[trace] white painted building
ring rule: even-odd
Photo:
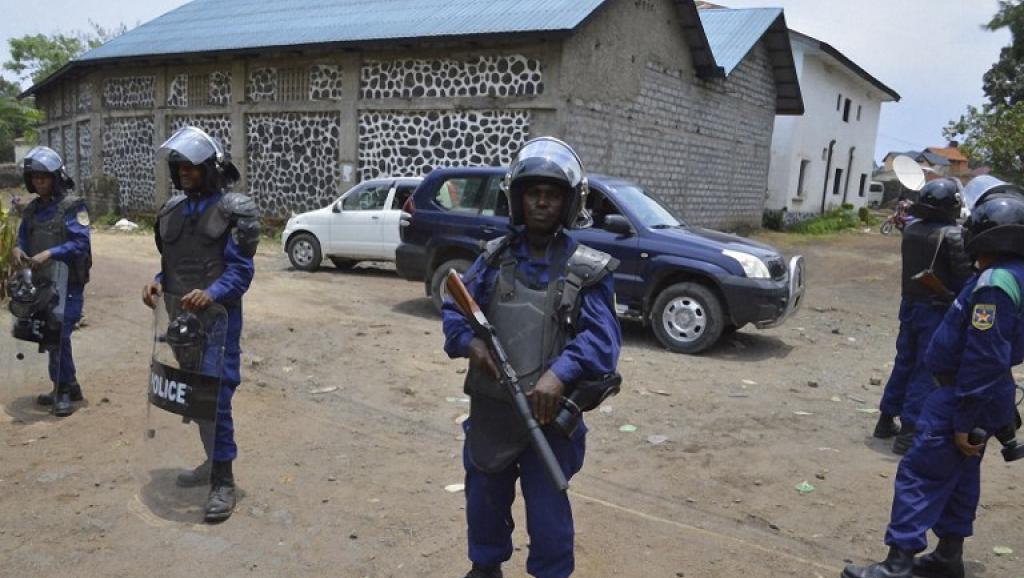
[[[899,95],[828,44],[794,31],[789,31],[805,107],[803,116],[776,116],[771,152],[766,210],[786,211],[786,222],[793,222],[848,203],[858,207],[866,205],[874,162],[875,145],[882,102],[900,101]]]

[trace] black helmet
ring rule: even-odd
[[[979,200],[965,226],[964,238],[967,251],[975,258],[983,254],[1024,256],[1024,191],[1012,184],[997,191],[988,192]]]
[[[187,126],[175,132],[158,150],[158,157],[167,160],[173,185],[180,190],[181,186],[178,171],[178,164],[185,163],[204,167],[206,192],[219,190],[238,181],[241,175],[220,142],[203,131],[193,126]]]
[[[181,368],[190,371],[196,371],[200,369],[207,342],[207,335],[202,322],[194,313],[182,311],[170,322],[167,330],[166,341],[171,347]]]
[[[31,181],[31,174],[36,173],[47,173],[52,175],[54,179],[54,196],[58,197],[62,196],[69,190],[74,189],[74,181],[66,172],[63,160],[57,152],[47,146],[37,146],[30,150],[23,159],[23,176],[26,188],[30,193],[37,194],[34,186]]]
[[[909,215],[925,220],[940,221],[953,223],[959,217],[962,204],[959,183],[953,178],[940,178],[929,182],[920,190],[918,200],[908,210]]]
[[[511,226],[522,225],[524,221],[522,202],[522,193],[530,183],[545,182],[561,186],[566,192],[566,201],[560,221],[565,228],[586,226],[589,218],[584,208],[589,188],[581,161],[573,149],[563,141],[550,137],[541,137],[529,141],[519,151],[504,178],[503,187],[508,199]]]

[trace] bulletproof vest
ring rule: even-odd
[[[964,249],[961,227],[932,221],[917,221],[905,228],[901,247],[902,257],[902,296],[906,298],[936,302],[937,306],[949,304],[930,291],[921,283],[912,279],[917,274],[932,267],[934,273],[953,294],[957,293],[971,274],[971,261]]]
[[[203,210],[186,215],[185,211],[188,205],[188,198],[184,195],[178,195],[168,201],[160,213],[158,220],[162,259],[163,285],[165,291],[177,295],[183,295],[194,289],[206,289],[221,276],[225,269],[224,252],[229,236],[230,219],[221,211],[219,202],[208,202]]]
[[[499,254],[493,256],[499,263],[498,275],[490,299],[484,309],[518,376],[524,393],[529,393],[554,359],[560,354],[571,335],[579,306],[579,286],[573,286],[573,280],[586,278],[586,286],[599,281],[617,264],[609,256],[580,245],[567,262],[554,263],[549,272],[549,282],[543,286],[534,286],[517,270],[515,256],[504,246],[498,248]],[[516,459],[529,444],[528,432],[515,408],[510,394],[500,382],[471,368],[466,378],[464,389],[471,398],[471,426],[467,439],[470,457],[476,467],[486,472],[500,472]]]
[[[66,228],[65,221],[68,211],[76,208],[83,202],[80,197],[72,195],[65,195],[58,203],[53,215],[49,220],[41,221],[36,216],[39,209],[39,199],[33,200],[25,209],[22,216],[27,228],[28,244],[28,252],[30,256],[63,244],[66,240]],[[89,281],[89,268],[91,264],[91,258],[87,255],[79,258],[69,265],[68,284],[73,285],[83,285]],[[52,262],[35,274],[44,279],[53,280]]]

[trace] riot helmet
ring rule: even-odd
[[[173,184],[177,189],[182,190],[178,168],[181,162],[203,167],[205,180],[204,185],[205,192],[217,191],[238,181],[240,177],[240,173],[218,139],[193,126],[186,126],[175,132],[158,150],[158,158],[167,162]]]
[[[909,207],[908,212],[911,216],[926,220],[954,223],[960,214],[962,204],[959,183],[953,178],[939,178],[929,182],[920,190],[918,201]]]
[[[32,182],[32,173],[46,173],[51,175],[54,181],[53,192],[54,197],[61,197],[74,187],[74,180],[67,174],[63,160],[57,152],[47,146],[36,146],[27,153],[23,161],[23,177],[26,188],[30,193],[38,194]]]
[[[974,259],[983,254],[998,255],[1012,255],[1024,257],[1024,191],[1014,185],[1008,185],[997,191],[989,191],[979,199],[965,225],[964,241],[967,250]]]
[[[520,149],[505,175],[502,187],[507,197],[510,216],[510,224],[515,226],[524,224],[522,196],[529,185],[541,182],[556,185],[563,189],[566,195],[560,222],[566,228],[580,228],[589,225],[589,216],[585,210],[585,201],[590,189],[580,158],[571,147],[562,141],[552,137],[539,137],[528,142]]]

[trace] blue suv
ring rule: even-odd
[[[656,197],[636,184],[617,177],[590,175],[590,193],[586,205],[594,220],[594,226],[569,232],[579,242],[608,253],[622,261],[614,276],[618,315],[649,325],[665,348],[682,353],[698,353],[714,345],[722,334],[752,324],[761,329],[779,325],[800,307],[805,290],[803,257],[793,257],[788,263],[774,247],[732,235],[687,225]],[[401,240],[395,257],[398,274],[405,279],[424,282],[426,293],[440,309],[440,287],[444,274],[451,268],[464,272],[480,253],[484,242],[507,233],[507,199],[500,189],[505,169],[496,168],[443,168],[430,173],[404,205],[401,220]]]

